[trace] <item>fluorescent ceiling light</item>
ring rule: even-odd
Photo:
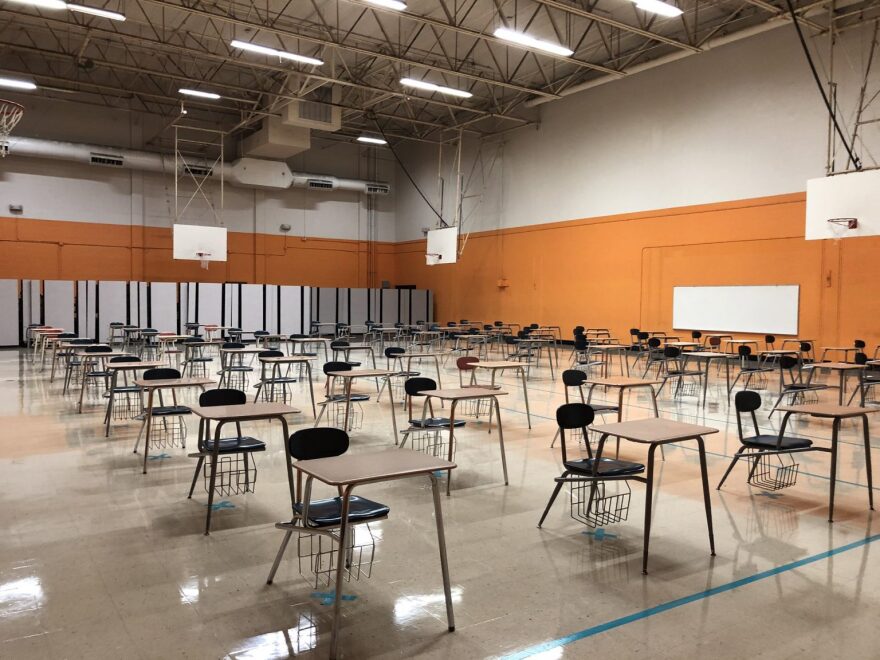
[[[3,76],[0,76],[0,87],[24,90],[34,90],[38,87],[31,81]]]
[[[234,48],[236,48],[298,62],[318,66],[324,63],[322,60],[284,51],[282,51],[252,43],[234,40],[229,43]]]
[[[472,94],[466,91],[438,85],[421,80],[417,80],[409,78],[401,78],[400,83],[405,86],[430,91],[463,98],[470,98]]]
[[[399,11],[404,11],[408,8],[405,3],[398,0],[365,0],[370,4],[387,8]]]
[[[533,49],[540,50],[561,56],[568,57],[572,55],[573,51],[557,44],[532,37],[526,34],[505,28],[499,28],[494,33],[495,37],[508,41]]]
[[[125,16],[120,13],[98,8],[74,4],[67,4],[67,8],[71,11],[92,15],[118,21],[125,21]]]
[[[214,100],[217,100],[221,98],[219,94],[184,88],[181,88],[177,91],[181,94],[203,98]]]
[[[683,11],[677,7],[660,0],[634,0],[636,4],[636,7],[645,11],[667,17],[676,17],[681,15]]]
[[[385,145],[387,144],[386,140],[378,138],[366,136],[359,136],[357,139],[358,142],[369,144],[381,145]]]
[[[7,0],[8,2],[32,6],[34,7],[53,10],[62,10],[67,8],[66,3],[61,0]]]

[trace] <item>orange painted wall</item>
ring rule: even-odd
[[[0,218],[0,278],[43,279],[99,279],[110,280],[240,282],[310,285],[332,287],[359,287],[378,286],[382,280],[393,280],[395,257],[392,244],[374,243],[376,272],[371,281],[369,262],[369,244],[365,241],[292,237],[230,232],[228,239],[229,261],[212,263],[208,270],[202,270],[197,262],[173,261],[171,230],[162,228],[145,228],[106,224],[11,218]]]
[[[630,327],[668,331],[672,329],[672,287],[685,285],[800,284],[800,336],[816,340],[819,345],[850,344],[855,337],[880,344],[880,302],[872,287],[880,278],[880,236],[840,241],[804,241],[805,194],[801,193],[773,197],[587,219],[471,234],[458,265],[427,267],[424,262],[425,241],[397,243],[397,280],[435,291],[435,318],[442,322],[461,318],[561,325],[566,337],[575,325],[609,327],[619,337],[627,337]],[[497,286],[505,278],[509,287]]]

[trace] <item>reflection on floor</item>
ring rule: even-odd
[[[561,385],[545,368],[533,370],[528,388],[534,429],[528,430],[519,382],[510,374],[499,380],[509,394],[501,400],[510,483],[503,486],[496,434],[487,434],[487,420],[470,418],[459,436],[452,494],[444,502],[457,631],[447,633],[429,485],[418,479],[362,488],[360,494],[391,505],[389,520],[370,527],[377,548],[370,578],[346,583],[340,649],[345,658],[437,657],[463,659],[526,653],[544,658],[601,656],[666,658],[821,657],[877,658],[880,647],[880,571],[876,557],[880,544],[864,543],[834,555],[801,561],[872,536],[873,514],[868,510],[864,459],[856,424],[843,423],[836,522],[827,524],[828,454],[801,454],[797,485],[771,494],[746,484],[747,467],[738,465],[721,492],[713,489],[739,444],[722,382],[713,376],[705,409],[691,395],[674,399],[664,390],[660,414],[721,429],[707,440],[718,557],[709,557],[696,452],[690,447],[669,447],[657,472],[650,575],[640,573],[645,486],[634,484],[629,519],[595,531],[570,518],[567,498],[561,495],[541,530],[535,526],[561,468],[559,448],[552,449],[554,409],[564,401]],[[290,515],[280,426],[258,423],[246,428],[270,446],[258,459],[256,493],[221,498],[210,537],[202,535],[206,496],[200,480],[193,500],[185,499],[195,464],[182,449],[170,448],[141,475],[141,460],[130,452],[138,423],[115,422],[110,439],[102,435],[102,399],[95,397],[76,415],[75,400],[16,351],[0,351],[0,522],[0,658],[265,658],[327,655],[333,587],[316,587],[301,576],[295,550],[289,551],[272,587],[264,583],[282,535],[272,525]],[[352,434],[352,452],[393,447],[386,397],[378,404],[368,382],[363,427]],[[831,423],[796,421],[793,431],[827,444]],[[708,597],[702,592],[795,562],[792,568]],[[627,418],[650,416],[650,401],[641,393],[627,399]],[[622,444],[622,457],[643,461],[644,447]],[[293,403],[307,410],[307,392],[297,383]],[[779,418],[766,419],[767,397],[759,419],[766,429],[778,428]],[[443,372],[449,384],[459,381],[451,359]],[[299,415],[290,429],[310,424],[311,415]],[[686,598],[678,607],[648,609]],[[433,362],[420,367],[433,377]]]

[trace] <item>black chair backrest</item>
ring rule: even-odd
[[[110,358],[109,363],[132,363],[141,362],[141,359],[139,357],[131,356],[118,356]]]
[[[183,343],[190,344],[197,343],[201,343],[205,340],[200,336],[193,336],[191,337],[186,338],[181,342]]]
[[[678,358],[681,354],[681,350],[677,347],[671,346],[666,346],[663,353],[665,358],[673,359]]]
[[[493,322],[495,327],[500,327],[504,325],[503,321],[497,320]]]
[[[590,405],[582,403],[571,403],[561,405],[556,412],[556,417],[558,426],[563,429],[574,429],[586,427],[592,423],[594,419],[594,410]]]
[[[701,339],[703,334],[699,331],[692,331],[691,334],[692,339],[697,340]]]
[[[322,368],[326,376],[329,372],[348,371],[352,370],[352,365],[346,362],[338,361],[331,361],[324,364]]]
[[[297,460],[306,460],[331,457],[342,455],[349,449],[349,435],[342,429],[327,427],[301,428],[288,438],[288,449],[290,456]]]
[[[254,337],[262,336],[266,336],[270,334],[268,331],[264,330],[257,330],[253,332]]]
[[[857,349],[863,349],[867,346],[865,341],[860,339],[856,339],[855,341],[854,339],[854,347]]]
[[[506,344],[511,345],[515,345],[516,343],[515,339],[517,339],[511,335],[507,334],[503,334],[502,337],[505,343]]]
[[[638,340],[641,341],[648,340],[650,336],[648,332],[641,331],[637,331],[636,334]]]
[[[493,330],[494,328],[495,327],[489,324],[483,324],[483,330],[486,331]]]
[[[141,334],[158,334],[158,330],[154,328],[144,328],[141,330]]]
[[[462,325],[465,325],[469,323],[470,322],[466,319],[462,319],[458,322]]]
[[[74,339],[69,342],[72,345],[81,346],[85,346],[89,345],[93,343],[93,339],[83,338]]]
[[[574,335],[583,334],[585,329],[585,327],[581,325],[579,325],[574,327],[573,332]]]
[[[199,397],[199,405],[207,407],[213,406],[232,405],[239,405],[247,403],[247,396],[243,391],[236,389],[213,389],[201,393]]]
[[[452,327],[456,325],[457,324],[453,321],[448,321],[446,325],[448,326],[446,327]]]
[[[285,356],[283,352],[279,350],[263,350],[258,353],[258,358],[281,357]]]
[[[790,355],[781,355],[779,362],[780,368],[788,370],[792,369],[797,366],[799,362],[798,359]]]
[[[575,350],[582,351],[587,349],[588,345],[585,335],[581,334],[576,334],[574,337],[574,346]]]
[[[330,345],[331,349],[347,347],[350,346],[349,342],[345,340],[333,340]]]
[[[225,342],[221,345],[223,349],[238,349],[245,348],[245,344],[238,342]]]
[[[578,370],[571,369],[569,370],[565,370],[562,374],[562,378],[563,384],[567,387],[572,387],[579,386],[586,381],[587,377],[585,372]]]
[[[648,341],[648,346],[652,348],[658,348],[660,347],[662,342],[659,338],[655,337],[651,337]]]
[[[746,345],[740,345],[738,348],[738,353],[740,357],[747,357],[751,356],[752,351],[750,346]]]
[[[859,365],[863,365],[867,364],[868,358],[867,354],[861,352],[857,352],[854,357],[854,362]]]
[[[154,368],[144,371],[143,376],[143,380],[157,380],[176,379],[181,378],[181,373],[176,369],[164,367]]]
[[[387,347],[384,352],[386,358],[393,358],[394,356],[402,354],[406,352],[404,348],[398,347]]]
[[[737,413],[747,412],[751,412],[759,409],[762,403],[761,397],[759,393],[751,390],[744,390],[736,393],[734,402]]]
[[[90,353],[108,353],[114,351],[110,346],[96,345],[94,346],[86,346],[83,352]]]
[[[540,328],[540,325],[537,323],[531,323],[529,326],[532,330]]]
[[[776,337],[773,335],[767,334],[769,335],[765,335],[765,343],[768,344],[774,344],[776,341]]]
[[[800,350],[803,352],[808,353],[812,351],[812,344],[808,342],[800,342]]]
[[[77,334],[70,332],[65,332],[57,335],[56,334],[56,339],[73,339],[77,338]]]
[[[437,389],[436,383],[433,379],[425,377],[417,377],[407,379],[404,384],[405,393],[409,396],[418,396],[422,392],[428,390],[433,390]]]

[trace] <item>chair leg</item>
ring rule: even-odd
[[[556,484],[549,500],[541,517],[537,526],[539,528],[541,527],[548,513],[559,493],[563,485],[562,481],[556,482]],[[563,473],[562,478],[568,477],[569,472]]]
[[[558,427],[556,431],[556,432],[551,442],[550,448],[554,448],[557,439],[558,439],[560,432]]]
[[[731,462],[717,486],[716,489],[720,490],[723,484],[732,470],[735,465],[741,457],[746,448],[743,446],[741,446],[734,456]]]
[[[274,561],[267,580],[267,584],[272,584],[273,580],[285,551],[286,551],[289,542],[292,535],[292,531],[286,531],[284,538]]]
[[[188,496],[188,499],[191,499],[192,497],[199,473],[203,465],[204,461],[204,457],[199,457],[198,462],[196,467],[191,485]]]

